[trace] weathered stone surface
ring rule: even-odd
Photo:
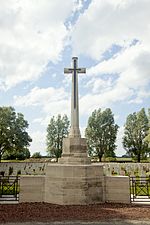
[[[97,203],[106,202],[130,203],[130,192],[129,177],[121,176],[103,176],[103,167],[99,165],[93,164],[86,165],[56,164],[48,164],[46,171],[46,176],[21,176],[20,185],[20,195],[19,202],[45,202],[63,205],[78,205],[93,204]]]
[[[42,202],[44,201],[45,191],[45,176],[35,176],[31,175],[33,176],[21,176],[20,179],[20,187],[19,202]]]
[[[106,176],[105,179],[105,200],[106,202],[123,203],[130,203],[130,188],[129,177],[125,176]]]
[[[62,156],[59,160],[59,163],[66,164],[90,164],[90,160],[87,155],[87,148],[86,139],[84,138],[74,137],[76,138],[72,138],[68,137],[70,138],[64,138],[63,143],[63,151]]]
[[[45,202],[64,205],[74,205],[78,204],[80,205],[89,204],[93,204],[103,202],[103,191],[104,183],[103,172],[103,168],[98,166],[92,165],[70,165],[59,164],[55,165],[51,165],[47,166],[46,172],[45,191]]]
[[[78,92],[78,73],[86,73],[86,69],[84,68],[78,68],[78,57],[73,57],[72,60],[72,68],[64,68],[64,73],[72,73],[72,85],[71,102],[71,126],[69,134],[69,137],[81,137],[79,126],[79,109]]]

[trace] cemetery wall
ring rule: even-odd
[[[104,167],[104,175],[109,176],[113,175],[130,176],[138,175],[141,176],[150,175],[150,163],[95,163],[98,165],[103,165]],[[4,173],[4,175],[9,175],[11,171],[11,175],[17,175],[18,173],[24,175],[45,175],[46,167],[49,163],[47,162],[10,162],[12,163],[6,162],[1,162],[0,165],[0,173]]]
[[[48,163],[48,162],[17,162],[1,162],[0,165],[0,173],[3,172],[4,172],[4,175],[17,175],[17,174],[26,175],[43,175],[45,174],[45,170]],[[12,173],[10,174],[10,170]]]
[[[128,176],[136,176],[134,175],[143,176],[150,175],[150,163],[103,163],[104,169],[104,175],[107,176],[115,175]]]

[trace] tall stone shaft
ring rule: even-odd
[[[60,165],[61,164],[76,164],[81,165],[90,164],[90,159],[88,158],[87,151],[87,147],[86,140],[85,138],[81,138],[79,126],[79,109],[78,90],[78,73],[85,73],[87,69],[83,68],[78,68],[78,58],[73,56],[72,61],[72,68],[64,68],[64,73],[71,73],[72,75],[72,83],[71,102],[71,126],[70,130],[69,135],[68,137],[63,139],[63,145],[62,156],[59,160]]]
[[[73,57],[72,60],[72,68],[66,68],[64,69],[64,73],[72,73],[72,87],[71,104],[71,129],[70,127],[69,137],[81,137],[79,126],[79,108],[78,91],[78,73],[86,73],[86,69],[84,68],[78,68],[78,59],[77,57]]]

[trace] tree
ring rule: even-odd
[[[145,138],[145,142],[146,140],[149,144],[150,147],[150,107],[148,110],[148,116],[149,124],[149,128],[147,136]]]
[[[47,128],[47,151],[49,156],[53,156],[57,158],[56,159],[58,162],[58,158],[61,157],[62,152],[63,140],[64,137],[67,137],[68,133],[69,125],[70,123],[66,114],[62,118],[60,114],[59,114],[56,119],[55,119],[54,115],[51,119],[49,124]]]
[[[30,158],[30,152],[28,148],[24,148],[22,149],[20,150],[22,151],[17,151],[12,149],[11,151],[5,151],[2,157],[2,159],[7,160],[11,160],[15,159],[22,160],[29,158]]]
[[[139,163],[143,157],[144,159],[150,151],[149,146],[148,148],[148,143],[145,139],[145,138],[147,135],[149,127],[148,124],[148,119],[144,108],[142,108],[138,113],[134,112],[133,114],[129,114],[126,120],[125,129],[123,139],[123,145],[127,153],[127,154],[131,155],[131,157],[136,159]]]
[[[35,152],[34,154],[33,152],[32,158],[41,158],[42,156],[40,152]]]
[[[14,108],[12,107],[0,107],[0,161],[2,157],[2,156],[5,152],[9,153],[11,155],[12,153],[20,155],[24,154],[23,152],[27,151],[27,148],[32,140],[28,134],[26,130],[28,127],[28,123],[24,118],[23,114],[19,113],[16,113]]]
[[[90,152],[91,154],[91,152],[97,156],[98,156],[100,162],[101,162],[103,155],[111,157],[114,157],[115,155],[114,151],[116,147],[115,143],[117,135],[118,127],[119,129],[118,125],[116,125],[114,121],[114,117],[111,111],[111,109],[107,108],[106,110],[102,111],[101,109],[95,110],[89,118],[87,127],[85,131],[85,135],[87,139],[88,149],[89,147]]]
[[[21,151],[19,151],[17,152],[16,159],[20,160],[24,160],[30,158],[30,153],[29,149],[25,147],[26,148],[22,148]]]

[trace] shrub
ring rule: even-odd
[[[35,152],[34,154],[33,152],[32,158],[41,158],[43,156],[39,153],[41,152]]]

